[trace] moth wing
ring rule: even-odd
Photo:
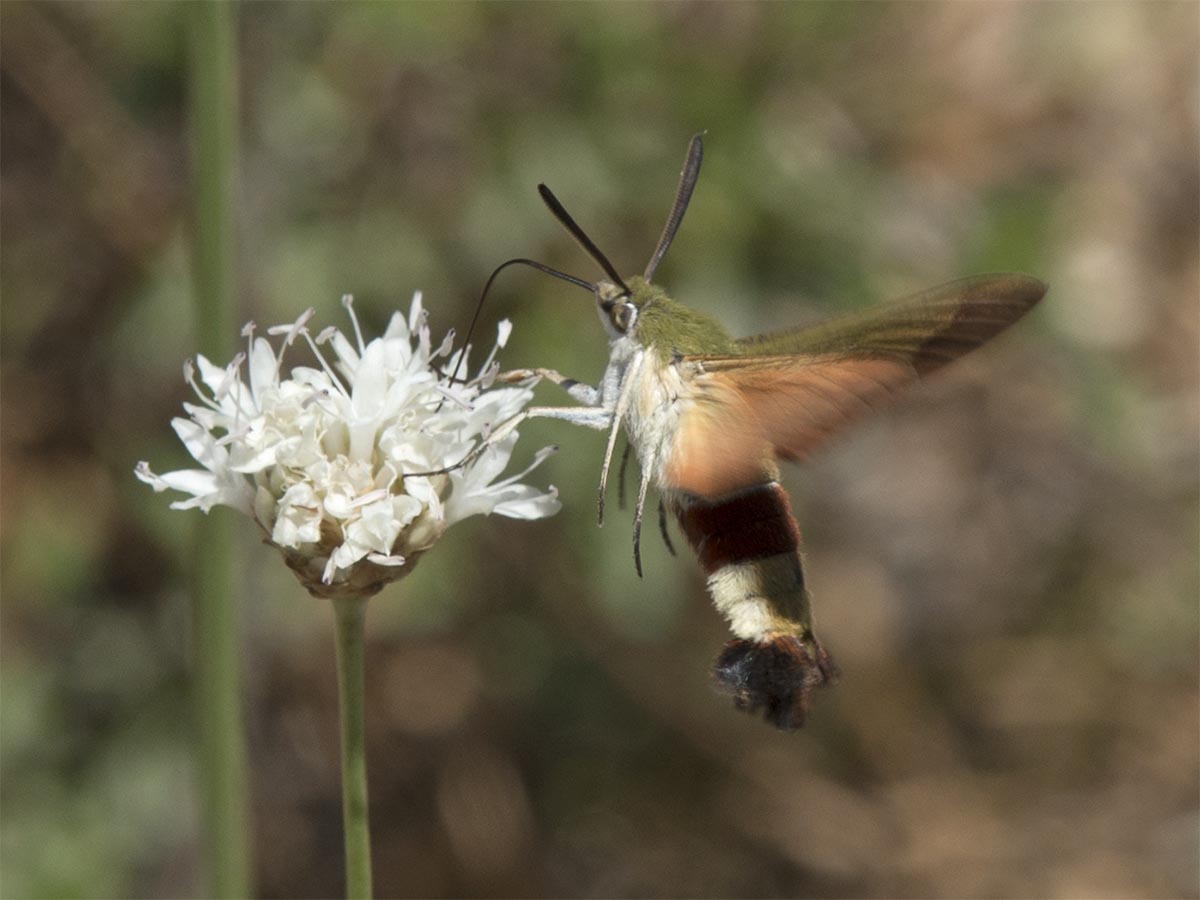
[[[738,353],[718,356],[686,356],[680,361],[690,387],[666,474],[671,487],[711,498],[764,480],[774,458],[803,460],[864,414],[883,407],[913,383],[992,338],[1022,316],[1045,294],[1046,284],[1024,275],[987,275],[960,280],[916,294],[901,301],[806,328],[738,340]]]
[[[922,376],[952,361],[998,334],[1030,310],[1044,295],[1048,286],[1039,280],[1022,274],[991,274],[960,279],[909,296],[901,300],[838,317],[816,325],[739,339],[737,353],[710,359],[713,367],[743,363],[751,359],[776,355],[845,356],[887,357],[906,361]]]

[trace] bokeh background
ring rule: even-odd
[[[786,478],[803,530],[819,629],[844,672],[801,733],[781,735],[711,690],[708,668],[727,637],[692,559],[671,557],[648,528],[643,581],[633,574],[628,510],[596,529],[594,495],[604,436],[547,422],[524,429],[526,453],[553,441],[564,448],[538,475],[559,487],[566,507],[551,521],[473,520],[456,528],[408,579],[374,599],[369,616],[369,751],[377,892],[382,896],[1197,896],[1198,196],[1196,3],[250,4],[239,7],[241,185],[238,202],[241,318],[280,323],[314,305],[320,324],[345,324],[338,297],[350,291],[373,332],[422,288],[437,332],[465,326],[483,279],[500,260],[525,255],[591,278],[597,273],[539,203],[533,186],[546,180],[622,270],[640,272],[660,232],[690,134],[708,129],[705,169],[684,227],[655,280],[741,334],[790,325],[983,270],[1027,270],[1052,284],[1045,303],[1012,332]],[[181,3],[5,3],[2,26],[3,500],[0,519],[3,590],[3,891],[6,896],[198,896],[202,889],[189,705],[189,548],[196,512],[178,513],[131,476],[138,458],[170,470],[187,462],[167,424],[186,396],[179,365],[197,346],[190,299],[187,45]],[[331,611],[305,595],[247,522],[237,522],[258,891],[265,897],[335,897],[343,890]],[[589,301],[573,288],[520,269],[505,275],[483,315],[483,343],[503,316],[517,324],[504,363],[549,366],[594,382],[607,352]]]

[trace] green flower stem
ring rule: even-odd
[[[351,598],[334,599],[336,631],[343,801],[346,889],[347,900],[363,900],[372,896],[367,775],[365,744],[364,687],[364,647],[366,598]]]
[[[250,873],[247,755],[243,730],[238,618],[233,591],[230,524],[225,516],[218,514],[202,518],[196,543],[193,601],[194,631],[194,697],[197,722],[204,840],[209,883],[202,894],[224,899],[251,896]],[[194,144],[194,218],[192,235],[198,341],[201,352],[213,359],[227,358],[232,348],[235,282],[235,233],[233,208],[236,186],[237,130],[237,73],[234,4],[204,0],[187,4],[190,53],[191,116]]]
[[[231,565],[230,518],[219,514],[198,521],[195,549],[193,592],[193,631],[194,653],[193,689],[200,770],[204,842],[207,859],[208,890],[201,895],[227,900],[250,897],[249,813],[247,807],[247,755],[242,727],[241,670],[238,648],[238,621],[231,588]]]

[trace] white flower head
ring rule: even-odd
[[[343,299],[353,325],[353,340],[331,326],[314,337],[308,331],[309,309],[294,323],[267,329],[279,346],[256,334],[252,324],[243,329],[249,348],[222,368],[199,356],[183,370],[201,403],[183,405],[189,417],[173,419],[172,426],[201,468],[154,474],[145,461],[138,464],[135,475],[159,491],[172,489],[191,496],[170,504],[178,509],[230,506],[252,517],[308,589],[316,596],[371,595],[406,573],[452,524],[471,515],[494,513],[516,519],[539,519],[561,508],[554,487],[543,490],[518,482],[553,451],[546,447],[521,474],[501,479],[515,448],[516,431],[490,443],[486,438],[494,426],[519,413],[533,396],[529,387],[493,387],[496,353],[507,341],[512,324],[502,321],[495,347],[475,376],[452,377],[456,370],[467,373],[466,360],[452,350],[453,332],[434,348],[418,292],[407,319],[397,311],[382,337],[365,343],[349,297]],[[282,356],[300,338],[312,348],[318,367],[297,366],[285,377]]]

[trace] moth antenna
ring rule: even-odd
[[[653,467],[653,450],[644,467],[640,483],[639,492],[635,513],[633,536],[635,571],[640,579],[642,576],[642,570],[640,552],[640,537],[644,506]]]
[[[482,290],[463,342],[464,352],[460,355],[449,380],[454,383],[466,355],[465,350],[469,343],[478,321],[484,302],[495,279],[503,270],[511,265],[520,264],[584,288],[590,292],[594,292],[594,287],[591,283],[533,260],[524,258],[514,258],[501,263],[488,277]]]
[[[659,529],[665,545],[672,557],[677,555],[669,534],[665,504],[660,497],[658,505],[658,509]]]
[[[621,278],[612,264],[568,213],[560,202],[545,184],[538,184],[539,194],[554,216],[582,247],[601,267],[613,283],[619,286],[626,295],[632,292]]]
[[[624,449],[618,473],[618,508],[623,511],[626,507],[626,476],[627,468],[632,449],[632,445],[627,442]]]
[[[700,132],[692,137],[680,178],[672,208],[655,250],[645,269],[644,279],[650,283],[660,262],[673,240],[688,206],[699,175],[703,154],[702,137],[705,132]]]

